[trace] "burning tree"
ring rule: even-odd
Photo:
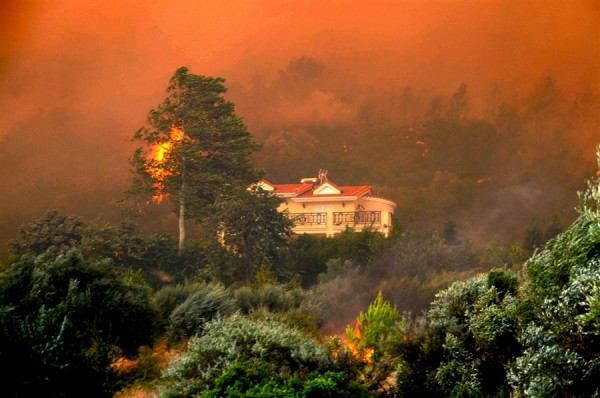
[[[366,313],[361,311],[358,317],[354,329],[349,324],[346,329],[347,347],[354,357],[365,364],[360,376],[363,384],[371,391],[378,391],[377,395],[390,396],[393,387],[390,383],[390,376],[395,366],[387,351],[387,346],[390,341],[399,339],[403,332],[403,323],[396,308],[391,306],[389,302],[385,301],[380,290],[377,297],[370,305]]]
[[[355,355],[360,357],[368,362],[379,361],[383,358],[384,351],[383,346],[388,337],[395,334],[395,327],[401,327],[401,324],[397,325],[400,317],[396,308],[391,306],[389,302],[384,299],[380,291],[373,303],[371,303],[366,313],[360,312],[354,329],[347,325],[346,332],[350,349]]]
[[[135,132],[134,139],[147,145],[136,150],[131,162],[134,169],[134,181],[128,196],[146,197],[147,203],[159,202],[165,197],[169,198],[179,219],[179,250],[181,254],[185,237],[185,219],[190,218],[200,221],[211,215],[216,202],[229,186],[245,186],[258,180],[260,172],[253,166],[251,154],[260,148],[253,140],[242,120],[234,111],[234,104],[222,98],[225,92],[224,79],[208,77],[188,73],[188,68],[182,67],[175,72],[167,89],[167,96],[159,106],[149,112],[146,126]]]

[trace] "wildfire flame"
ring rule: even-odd
[[[425,157],[427,154],[429,150],[428,146],[425,142],[421,140],[416,140],[414,144],[416,145],[423,146],[424,149],[422,153],[421,154],[422,157]]]
[[[353,339],[349,339],[346,345],[351,352],[355,357],[364,361],[368,363],[372,363],[373,361],[374,348],[370,348],[364,347],[364,339],[361,330],[360,323],[357,319],[353,332]]]
[[[161,203],[164,197],[163,191],[166,178],[174,173],[170,172],[172,171],[166,170],[164,166],[169,155],[173,149],[175,142],[183,140],[184,134],[182,129],[173,125],[171,129],[169,139],[164,142],[156,144],[153,148],[149,156],[149,159],[154,161],[151,166],[147,166],[147,172],[151,175],[154,182],[152,185],[156,193],[152,198],[151,203]]]

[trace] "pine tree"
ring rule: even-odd
[[[181,67],[174,74],[167,89],[167,96],[159,106],[148,113],[147,126],[135,132],[134,139],[146,145],[137,149],[131,162],[134,169],[134,182],[127,195],[145,198],[146,203],[159,201],[165,196],[169,198],[179,219],[179,249],[181,254],[185,237],[185,219],[189,218],[200,221],[210,215],[216,202],[230,186],[245,186],[258,180],[260,173],[253,165],[252,154],[259,149],[240,117],[234,113],[234,104],[224,99],[223,95],[226,91],[223,78],[206,77],[189,73],[187,67]]]

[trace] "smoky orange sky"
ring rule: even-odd
[[[265,93],[264,97],[246,97],[250,87],[284,87],[270,84],[280,78],[290,61],[303,57],[315,58],[327,70],[325,87],[344,87],[346,92],[359,91],[383,92],[409,86],[433,94],[451,92],[462,83],[467,83],[475,112],[496,82],[518,90],[529,90],[540,76],[553,75],[567,96],[589,88],[600,93],[600,3],[593,0],[571,1],[489,1],[443,0],[391,1],[292,0],[220,1],[135,0],[105,1],[53,1],[19,0],[0,3],[0,102],[2,106],[0,137],[4,146],[17,139],[21,143],[1,158],[4,176],[13,176],[2,190],[14,193],[26,186],[38,191],[38,210],[52,208],[76,199],[68,192],[56,192],[58,185],[48,180],[61,180],[67,173],[81,173],[78,184],[121,190],[127,175],[132,133],[144,124],[147,113],[162,100],[169,78],[179,66],[188,66],[192,73],[225,77],[231,98],[253,133],[260,137],[263,130],[284,119],[297,124],[317,117],[321,122],[336,121],[355,111],[336,90],[314,90],[299,104],[282,101],[278,92]],[[17,223],[13,205],[1,208],[0,229]]]
[[[248,84],[256,75],[273,80],[290,60],[303,56],[315,57],[335,71],[338,79],[363,86],[411,86],[446,92],[464,81],[476,95],[496,81],[530,87],[534,79],[544,74],[560,77],[561,84],[578,88],[591,85],[600,88],[600,3],[593,1],[482,1],[448,0],[426,1],[159,1],[80,1],[8,1],[2,8],[1,22],[2,36],[1,95],[4,111],[0,127],[3,135],[15,123],[43,110],[59,107],[76,109],[88,114],[107,114],[118,121],[124,130],[112,133],[117,138],[126,136],[144,121],[147,111],[160,100],[170,76],[179,66],[186,65],[195,73],[225,77],[230,84]]]

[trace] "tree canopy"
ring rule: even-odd
[[[135,176],[133,186],[128,193],[141,196],[146,202],[150,200],[159,201],[165,195],[169,197],[180,220],[180,248],[185,237],[183,221],[188,217],[200,222],[212,212],[214,204],[230,186],[245,186],[258,180],[260,173],[253,165],[252,153],[259,149],[241,118],[235,114],[233,103],[224,99],[223,95],[226,91],[224,79],[191,74],[186,67],[181,67],[174,74],[167,89],[167,96],[157,108],[150,111],[147,118],[147,125],[135,133],[134,139],[147,145],[135,151],[132,161]]]

